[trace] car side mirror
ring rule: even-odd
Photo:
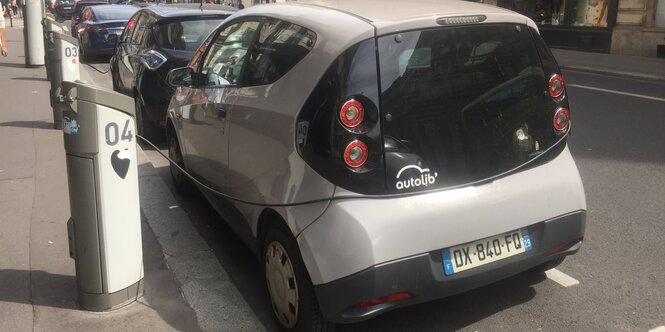
[[[180,68],[176,68],[171,70],[167,75],[167,81],[170,85],[174,87],[187,86],[192,86],[194,82],[194,78],[195,74],[191,67],[182,67]]]

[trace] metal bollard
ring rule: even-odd
[[[61,85],[62,81],[75,81],[80,79],[80,74],[78,49],[78,43],[77,39],[69,35],[55,32],[51,32],[53,48],[49,55],[49,63],[48,67],[51,86],[50,95],[53,112],[54,124],[54,129],[62,129],[62,104],[56,102],[56,98],[60,93]],[[49,39],[48,43],[52,43]]]
[[[44,13],[43,6],[44,0],[26,0],[26,9],[24,15],[24,33],[25,57],[25,67],[34,67],[44,65],[44,59],[43,34],[40,27]]]
[[[69,187],[71,218],[68,222],[69,248],[71,257],[75,259],[75,263],[80,305],[87,310],[96,311],[112,310],[133,302],[143,294],[143,267],[141,229],[139,205],[137,156],[136,151],[134,100],[127,96],[82,82],[66,82],[61,83],[63,95],[58,96],[58,102],[64,104],[64,122],[63,131]]]

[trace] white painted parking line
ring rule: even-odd
[[[571,287],[579,284],[579,281],[556,269],[552,269],[545,271],[545,273],[546,277],[555,282],[565,287]]]
[[[565,86],[571,87],[575,87],[585,89],[593,90],[603,92],[616,94],[629,96],[646,99],[654,100],[658,101],[665,102],[665,98],[662,98],[644,95],[630,93],[621,91],[605,89],[588,86],[581,85],[575,84],[568,84]]]
[[[657,327],[653,329],[649,330],[649,332],[665,332],[665,326],[660,326],[658,327]]]

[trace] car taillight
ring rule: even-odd
[[[343,104],[340,111],[339,116],[340,120],[345,127],[350,128],[354,128],[358,126],[362,121],[364,117],[364,108],[361,102],[351,99]]]
[[[344,161],[346,165],[352,168],[357,168],[363,165],[367,159],[368,149],[364,142],[356,140],[349,143],[346,147],[344,153]]]
[[[569,124],[570,117],[569,110],[565,108],[559,108],[555,113],[554,115],[553,122],[554,129],[559,133],[563,132],[568,128]]]
[[[563,93],[565,89],[564,80],[562,76],[558,74],[554,74],[550,79],[548,85],[548,89],[549,95],[553,98],[559,98]]]

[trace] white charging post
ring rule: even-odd
[[[62,95],[57,98],[63,106],[63,128],[67,167],[71,213],[71,218],[68,223],[71,256],[75,261],[80,304],[83,308],[94,311],[112,310],[135,301],[143,292],[143,267],[135,128],[134,100],[127,96],[82,82],[66,82],[62,83]]]

